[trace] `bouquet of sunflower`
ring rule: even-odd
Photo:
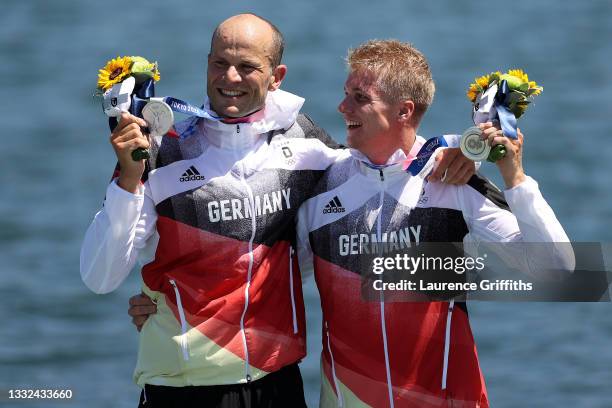
[[[100,91],[105,92],[117,84],[129,77],[134,77],[136,84],[144,83],[147,79],[152,79],[156,82],[160,80],[160,74],[156,63],[152,63],[140,56],[124,56],[110,59],[103,68],[99,70],[97,86]]]
[[[531,98],[540,94],[544,89],[534,81],[530,81],[528,76],[522,69],[512,69],[504,73],[497,71],[477,78],[471,83],[467,92],[467,97],[473,105],[473,120],[476,125],[490,121],[498,121],[503,131],[504,135],[512,139],[517,139],[517,119],[525,113]],[[460,147],[465,156],[477,161],[485,158],[493,163],[502,158],[506,153],[503,145],[497,145],[492,148],[480,140],[480,130],[476,127],[470,127],[462,136]]]
[[[494,86],[498,86],[498,93],[502,89],[500,85],[503,81],[506,81],[507,87],[507,94],[502,102],[509,111],[513,113],[516,119],[524,114],[530,102],[529,98],[538,95],[543,91],[543,87],[537,85],[536,81],[530,81],[528,76],[522,69],[512,69],[503,74],[498,71],[476,78],[474,83],[471,83],[467,92],[468,99],[474,104],[477,102],[478,97]]]
[[[109,126],[111,131],[116,127],[121,112],[129,112],[136,116],[142,117],[143,109],[149,99],[154,96],[154,83],[160,79],[160,74],[156,63],[152,63],[140,56],[125,56],[112,59],[99,71],[97,84],[98,94],[102,96],[102,109],[109,118]],[[134,160],[138,160],[150,157],[145,149],[138,149],[131,153]]]

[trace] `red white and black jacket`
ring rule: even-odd
[[[108,187],[104,205],[88,229],[81,251],[81,275],[88,287],[96,293],[107,293],[118,287],[138,260],[142,265],[143,290],[157,302],[158,312],[150,316],[142,329],[135,377],[136,383],[175,386],[231,384],[252,381],[302,359],[305,354],[305,325],[301,281],[294,254],[295,216],[300,205],[307,199],[326,168],[344,152],[306,116],[299,114],[303,99],[278,89],[268,94],[265,109],[246,123],[229,124],[216,121],[200,120],[192,136],[183,137],[192,121],[176,124],[175,130],[153,143],[146,173],[139,194],[131,194],[118,187],[114,181]]]
[[[400,151],[390,158],[388,166],[374,166],[359,152],[351,151],[352,155],[332,165],[317,186],[314,197],[304,203],[298,214],[298,242],[301,268],[304,274],[312,263],[323,309],[323,337],[321,407],[485,407],[489,405],[465,303],[443,302],[386,302],[382,290],[378,301],[363,301],[362,276],[374,243],[384,243],[399,250],[424,242],[567,242],[568,238],[551,209],[541,195],[536,182],[530,178],[519,185],[502,193],[480,176],[474,176],[467,185],[459,186],[425,182],[426,170],[415,177],[404,171],[406,155]],[[573,270],[573,253],[552,252],[547,255],[546,264],[552,268]],[[415,156],[425,139],[418,137],[410,156]],[[526,262],[530,254],[522,254],[515,262]],[[534,266],[524,264],[525,271]]]

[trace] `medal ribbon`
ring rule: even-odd
[[[211,120],[222,120],[214,112],[197,107],[179,99],[172,97],[163,97],[162,100],[169,105],[172,110],[176,112],[184,114],[190,116],[194,116],[200,118],[205,118]]]
[[[497,91],[494,104],[504,135],[512,139],[517,139],[517,120],[514,114],[507,109],[510,92],[507,81],[503,80],[500,84]]]
[[[448,145],[446,141],[443,137],[434,137],[427,140],[423,145],[416,156],[412,160],[406,171],[407,172],[414,176],[418,175],[423,169],[436,149],[440,147],[447,147]]]
[[[199,108],[185,101],[172,97],[167,96],[160,99],[167,104],[173,111],[193,117],[190,126],[181,134],[181,138],[186,137],[192,133],[199,118],[203,118],[215,121],[222,120],[215,113],[209,110],[205,110],[203,106]],[[154,97],[154,80],[148,80],[137,88],[132,96],[132,103],[129,112],[138,117],[142,117],[142,110],[150,98]]]

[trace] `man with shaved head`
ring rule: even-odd
[[[305,355],[305,327],[303,297],[295,250],[295,217],[299,206],[313,194],[313,188],[329,165],[348,154],[306,116],[299,112],[304,99],[279,89],[288,69],[281,61],[284,46],[282,35],[272,23],[252,14],[241,14],[225,20],[214,31],[208,61],[206,108],[216,112],[223,120],[191,119],[178,123],[160,141],[147,138],[142,132],[143,120],[125,113],[109,138],[119,161],[120,170],[107,189],[104,205],[88,229],[81,252],[81,277],[89,288],[97,293],[107,293],[119,287],[137,261],[141,262],[144,297],[131,299],[134,317],[151,312],[146,297],[153,299],[156,312],[147,319],[135,320],[141,331],[138,360],[133,378],[143,389],[140,402],[141,407],[305,407],[301,375],[297,364]],[[132,150],[149,147],[151,159],[132,161]],[[467,175],[455,161],[451,169],[459,182]]]
[[[267,92],[278,88],[287,71],[287,67],[280,64],[284,47],[284,40],[278,29],[268,21],[251,14],[242,14],[230,18],[219,25],[213,33],[208,63],[207,91],[211,104],[219,115],[230,117],[243,117],[261,109],[264,105]]]
[[[89,228],[81,252],[81,276],[89,288],[98,293],[107,293],[117,288],[138,260],[142,264],[143,292],[156,303],[157,312],[142,326],[135,380],[142,388],[141,407],[201,406],[212,407],[305,407],[302,380],[297,363],[305,356],[305,324],[301,281],[294,252],[295,213],[325,169],[342,153],[330,137],[299,111],[304,99],[279,89],[288,68],[281,63],[284,44],[280,31],[268,21],[252,14],[241,14],[225,20],[214,30],[208,62],[206,107],[222,117],[222,121],[203,119],[180,122],[158,142],[141,134],[142,119],[124,113],[110,140],[119,161],[120,171],[108,187],[104,204]],[[150,148],[151,159],[136,162],[130,153],[138,147]]]

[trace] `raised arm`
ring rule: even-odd
[[[523,137],[519,130],[519,140],[512,140],[503,136],[500,130],[488,123],[481,126],[484,135],[493,145],[505,144],[507,155],[496,163],[504,180],[506,189],[501,193],[485,179],[475,177],[463,188],[459,188],[464,213],[470,232],[466,239],[473,242],[498,242],[521,243],[521,245],[508,245],[498,254],[508,262],[533,275],[541,275],[551,271],[572,272],[575,266],[574,254],[568,237],[551,208],[541,194],[538,183],[530,177],[525,175],[522,165],[522,153]],[[540,245],[536,243],[547,243],[551,245]]]
[[[140,147],[146,148],[150,145],[140,129],[144,122],[140,118],[124,113],[119,123],[111,135],[110,141],[115,151],[121,169],[119,177],[113,180],[107,188],[106,197],[102,208],[95,216],[86,233],[80,256],[80,271],[82,279],[91,290],[97,293],[107,293],[116,289],[127,276],[135,264],[139,249],[144,248],[146,242],[154,233],[157,216],[153,202],[147,194],[147,185],[140,182],[145,169],[144,160],[134,161],[131,157],[131,152]]]

